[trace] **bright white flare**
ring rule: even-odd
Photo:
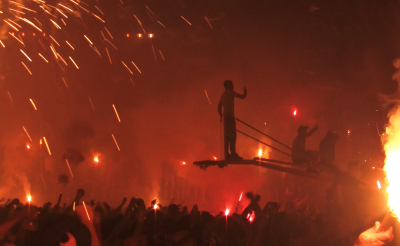
[[[400,198],[399,194],[400,186],[400,178],[399,180],[400,172],[400,107],[398,107],[389,113],[389,124],[386,128],[386,133],[383,137],[384,150],[386,155],[384,170],[386,174],[388,183],[389,184],[386,190],[388,194],[388,205],[392,211],[392,215],[396,217],[399,221],[400,213]]]

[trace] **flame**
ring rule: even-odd
[[[156,204],[153,206],[154,210],[157,210],[158,209],[158,205]]]
[[[225,216],[228,216],[230,212],[229,208],[228,210],[227,208],[225,211]]]
[[[387,176],[388,186],[386,190],[388,194],[388,205],[391,211],[393,216],[397,217],[399,221],[400,213],[400,198],[398,194],[398,190],[400,189],[400,180],[398,177],[400,173],[400,164],[399,166],[400,158],[400,107],[398,107],[390,113],[389,125],[386,129],[386,134],[383,139],[384,148],[386,156],[384,170]]]
[[[262,154],[262,150],[260,149],[259,148],[258,155],[261,159]]]
[[[27,195],[27,198],[28,202],[31,202],[31,195]]]
[[[255,218],[255,214],[253,210],[250,216],[248,216],[249,223],[250,222],[252,222]]]

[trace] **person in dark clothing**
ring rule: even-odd
[[[293,163],[298,164],[305,164],[315,159],[316,152],[314,151],[306,151],[306,138],[307,138],[314,134],[318,129],[318,125],[316,125],[313,129],[307,132],[308,128],[308,126],[300,126],[298,129],[298,134],[294,140],[292,146],[292,159]]]
[[[321,141],[319,146],[320,162],[320,163],[326,167],[327,167],[332,171],[337,171],[337,168],[333,163],[335,159],[335,149],[336,143],[340,138],[337,134],[330,130],[329,130],[326,135]]]
[[[239,94],[232,89],[234,89],[233,82],[227,79],[224,83],[225,90],[222,94],[218,106],[218,112],[220,116],[224,123],[224,149],[225,159],[239,159],[239,160],[243,159],[236,152],[236,124],[234,112],[234,97],[238,98],[243,99],[247,97],[247,90],[244,86],[243,94]],[[228,150],[228,149],[230,149],[230,156]],[[223,111],[221,110],[223,106]]]

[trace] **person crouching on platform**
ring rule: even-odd
[[[224,148],[225,160],[231,159],[242,160],[244,159],[236,153],[236,123],[234,113],[234,98],[236,97],[241,99],[245,99],[247,95],[247,90],[245,86],[243,90],[243,94],[239,94],[232,89],[234,89],[233,82],[227,79],[224,83],[225,90],[222,94],[218,106],[218,112],[220,116],[221,122],[223,118],[224,128]],[[230,149],[230,156],[228,150],[228,149]],[[221,111],[223,106],[223,112]]]

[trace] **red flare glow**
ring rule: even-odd
[[[240,202],[242,198],[243,193],[242,191],[239,198],[239,202]]]
[[[187,164],[185,163],[187,162],[182,162],[183,165]]]
[[[225,216],[228,216],[230,212],[229,208],[228,210],[227,208],[225,211]]]
[[[154,210],[158,209],[158,205],[156,203],[153,208],[154,208]]]
[[[293,112],[293,116],[296,116],[297,114],[297,110],[294,110]]]

